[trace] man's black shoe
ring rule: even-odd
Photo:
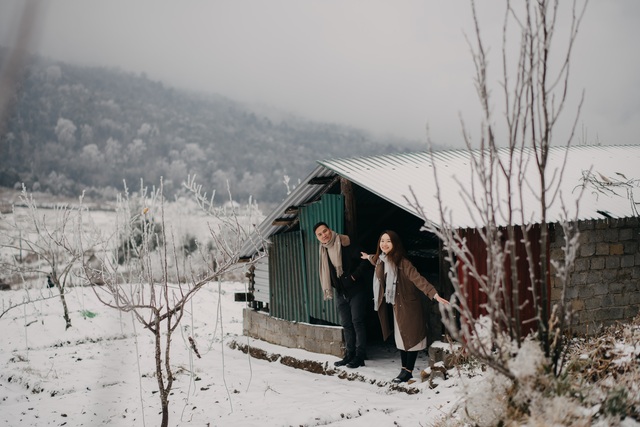
[[[346,367],[349,368],[357,368],[363,366],[365,366],[365,363],[362,357],[356,356],[350,361],[346,364]]]
[[[334,366],[338,367],[346,365],[354,358],[354,356],[350,354],[347,354],[344,358],[338,361],[334,362]]]

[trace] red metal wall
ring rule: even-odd
[[[524,244],[522,240],[523,234],[519,226],[516,231],[517,276],[519,281],[518,286],[519,291],[520,319],[521,329],[523,336],[536,330],[537,322],[533,321],[535,314],[535,309],[533,303],[533,295],[531,291],[530,269]],[[463,266],[458,266],[458,273],[463,283],[463,290],[466,294],[468,303],[474,318],[487,313],[483,306],[487,300],[486,294],[479,289],[478,281],[472,277],[468,276],[463,280]],[[460,231],[467,241],[467,245],[474,258],[477,270],[483,275],[487,275],[487,248],[479,231],[474,228]],[[535,277],[540,277],[540,235],[541,229],[539,224],[528,231],[528,238],[531,244],[535,268]],[[506,256],[505,263],[507,293],[510,297],[513,284],[511,278],[511,266],[510,259]],[[550,295],[549,281],[547,279],[547,295]],[[506,229],[502,232],[506,237]]]

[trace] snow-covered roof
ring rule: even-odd
[[[429,222],[441,223],[438,193],[445,211],[445,220],[455,228],[476,228],[484,225],[476,205],[485,202],[481,179],[473,162],[489,164],[488,158],[481,159],[482,151],[454,150],[456,151],[422,152],[320,161],[321,165],[374,193],[393,204],[422,218],[422,213],[413,206],[420,206]],[[580,220],[629,217],[635,215],[625,187],[612,184],[640,178],[640,146],[576,146],[572,147],[552,147],[549,152],[546,169],[547,204],[547,222],[555,222],[567,218]],[[493,173],[494,205],[500,214],[496,219],[497,225],[507,225],[507,203],[510,193],[516,217],[511,222],[518,224],[538,223],[541,219],[540,196],[540,176],[532,150],[524,150],[515,154],[511,176],[511,191],[504,173]],[[611,181],[607,188],[618,194],[596,191],[594,186],[588,186],[582,191],[583,178],[589,171],[602,182]],[[508,149],[499,149],[497,158],[504,163],[509,159]],[[518,176],[522,176],[522,185],[518,184]]]
[[[296,213],[284,214],[288,206],[299,206],[314,200],[325,190],[326,186],[311,184],[320,178],[343,177],[399,207],[417,216],[437,224],[441,223],[440,207],[438,197],[442,200],[446,222],[455,228],[476,228],[485,225],[477,206],[487,200],[482,193],[481,179],[477,172],[477,163],[490,164],[481,151],[453,150],[433,152],[418,152],[318,161],[319,165],[258,227],[258,232],[265,239],[285,228],[273,223],[278,218],[294,218]],[[547,191],[547,222],[556,222],[566,218],[580,220],[633,217],[634,210],[627,191],[637,187],[635,180],[640,179],[640,145],[635,146],[590,146],[552,147],[549,152],[545,175],[546,187],[556,191]],[[511,182],[511,199],[515,216],[511,222],[518,224],[538,223],[541,219],[540,197],[540,178],[534,153],[527,149],[515,153],[510,181],[500,172],[493,174],[494,204],[499,214],[496,218],[497,225],[507,225],[508,182]],[[591,185],[583,189],[584,177],[589,171],[605,185],[602,192]],[[508,149],[499,149],[496,158],[505,163],[509,157]],[[243,249],[241,256],[250,256],[256,251],[250,241]],[[494,171],[499,169],[494,162]]]

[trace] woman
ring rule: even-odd
[[[400,374],[391,381],[398,383],[405,382],[412,378],[412,374],[419,351],[426,349],[426,324],[420,295],[420,291],[427,295],[430,299],[434,299],[443,304],[448,304],[448,301],[439,296],[435,288],[422,276],[418,272],[411,262],[406,258],[406,254],[399,236],[394,231],[384,231],[379,238],[377,251],[375,255],[371,255],[361,252],[362,259],[368,259],[375,267],[375,273],[373,282],[374,302],[374,308],[378,313],[385,341],[391,333],[388,320],[386,307],[382,305],[384,301],[392,305],[394,314],[394,331],[396,346],[400,350],[402,367]]]

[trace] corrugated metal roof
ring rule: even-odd
[[[334,172],[322,166],[317,166],[300,184],[296,186],[286,198],[270,213],[266,217],[261,224],[256,227],[256,230],[242,246],[240,252],[240,258],[250,257],[262,249],[262,239],[269,239],[272,235],[288,230],[288,225],[272,225],[276,219],[296,219],[297,213],[286,214],[286,210],[290,207],[297,207],[310,202],[318,198],[326,190],[324,185],[309,184],[310,181],[319,178],[328,178],[336,175]]]
[[[421,152],[358,158],[326,160],[318,163],[409,212],[422,217],[416,206],[421,206],[427,219],[437,224],[441,222],[437,195],[439,190],[448,223],[456,228],[476,228],[485,225],[476,204],[485,202],[481,180],[472,167],[474,163],[489,163],[488,159],[481,159],[481,151],[455,150],[430,153]],[[606,218],[600,211],[612,218],[620,218],[634,215],[631,204],[624,189],[618,187],[619,196],[597,192],[590,188],[583,193],[577,207],[583,173],[591,169],[594,174],[620,180],[622,174],[629,179],[639,178],[640,146],[574,146],[567,151],[567,147],[552,147],[549,152],[546,170],[547,187],[560,189],[556,197],[548,191],[547,222],[554,222],[566,218],[576,218],[580,220]],[[539,180],[535,158],[531,150],[527,149],[514,156],[522,161],[522,166],[513,169],[511,197],[517,216],[512,222],[519,224],[538,223],[541,219]],[[492,185],[496,199],[492,203],[500,214],[496,220],[498,225],[507,225],[507,179],[501,173],[494,173]],[[508,158],[508,149],[499,149],[498,158],[505,162]],[[518,175],[523,176],[523,185],[515,185]],[[564,170],[559,187],[557,183],[564,163]]]
[[[276,218],[287,217],[284,212],[287,207],[302,205],[317,198],[325,189],[323,185],[307,185],[312,178],[332,176],[336,174],[349,180],[401,208],[420,217],[421,213],[414,208],[414,201],[422,208],[427,218],[437,224],[441,223],[437,197],[439,188],[448,223],[457,228],[471,228],[482,227],[484,222],[474,204],[483,202],[485,198],[480,192],[480,178],[472,170],[473,159],[480,159],[481,151],[453,150],[434,152],[417,152],[319,161],[319,165],[258,227],[258,233],[265,239],[281,231],[286,227],[271,225]],[[547,211],[547,222],[554,222],[564,218],[563,209],[567,211],[566,217],[582,220],[606,218],[600,211],[612,218],[621,218],[635,215],[624,189],[618,188],[619,196],[601,193],[588,189],[583,194],[577,207],[576,202],[580,194],[583,172],[591,169],[595,174],[618,180],[625,176],[629,179],[640,179],[640,145],[627,146],[571,146],[567,155],[567,147],[552,147],[549,153],[546,177],[548,186],[558,182],[561,167],[565,164],[558,195],[554,198],[548,197],[550,204]],[[519,174],[525,178],[523,184],[512,191],[512,200],[517,202],[516,208],[518,217],[513,223],[536,223],[540,221],[539,182],[535,159],[530,150],[524,150],[520,157],[524,160],[522,170],[513,174],[512,183]],[[493,202],[502,214],[506,215],[507,181],[501,174],[494,174],[493,186],[498,199]],[[256,253],[255,243],[249,241],[242,247],[241,256],[247,257]],[[508,158],[508,150],[500,149],[497,156],[504,161]],[[506,225],[507,219],[501,216],[496,219],[498,225]],[[520,221],[522,211],[525,221]],[[433,171],[437,172],[437,184]],[[476,203],[472,197],[475,190]]]

